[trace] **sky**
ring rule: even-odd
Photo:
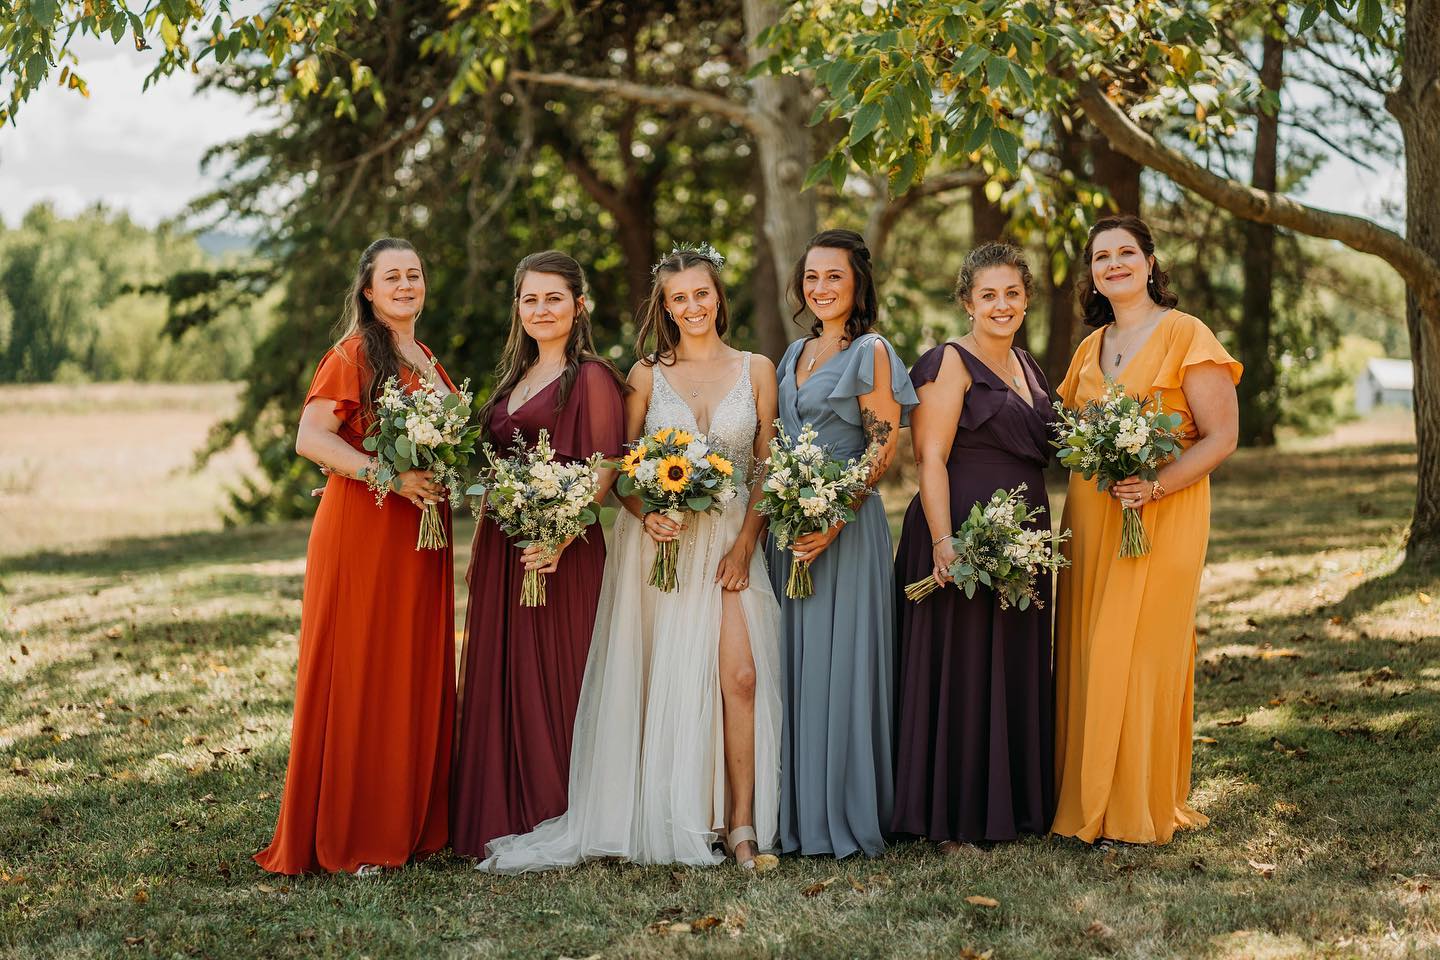
[[[154,53],[137,53],[128,41],[118,47],[90,37],[75,44],[91,94],[88,99],[49,83],[21,107],[17,126],[0,127],[0,220],[13,227],[35,202],[50,201],[62,215],[71,215],[100,201],[113,210],[126,210],[135,221],[151,226],[180,212],[188,201],[216,185],[221,171],[201,172],[200,159],[209,147],[266,126],[267,116],[242,99],[220,91],[196,92],[197,78],[188,73],[161,79],[147,92],[140,92]],[[1404,199],[1404,170],[1399,164],[1377,175],[1343,160],[1333,159],[1312,180],[1298,199],[1319,207],[1370,217],[1380,217],[1382,197]]]

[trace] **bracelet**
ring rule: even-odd
[[[1152,502],[1157,501],[1166,495],[1166,491],[1163,485],[1157,480],[1152,481],[1152,487],[1149,498]]]
[[[937,545],[943,541],[950,539],[952,535],[947,534],[939,538],[932,540],[932,546]]]

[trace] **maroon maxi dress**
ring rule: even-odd
[[[1002,610],[994,593],[981,585],[971,600],[952,584],[917,603],[903,597],[904,586],[925,577],[933,568],[931,536],[918,493],[905,515],[896,561],[900,687],[893,832],[942,841],[982,842],[1015,839],[1020,832],[1046,834],[1054,811],[1054,701],[1051,582],[1044,577],[1039,591],[1045,606]],[[937,379],[945,350],[956,350],[972,378],[947,463],[953,524],[958,528],[976,502],[1024,483],[1030,505],[1045,508],[1035,527],[1050,528],[1043,470],[1051,457],[1050,435],[1054,417],[1048,385],[1038,365],[1026,351],[1015,349],[1027,376],[1030,404],[984,364],[957,344],[947,343],[926,352],[910,370],[916,388]]]
[[[541,822],[565,812],[574,717],[593,630],[605,558],[604,537],[598,524],[564,550],[557,571],[546,578],[547,604],[532,609],[519,605],[524,571],[520,551],[487,516],[477,526],[470,565],[466,636],[459,685],[458,749],[452,778],[451,839],[456,853],[483,858],[487,842],[499,836],[526,833]],[[508,450],[517,428],[529,444],[545,429],[560,460],[583,460],[596,452],[618,458],[624,443],[623,402],[619,385],[604,364],[584,361],[564,407],[557,412],[558,380],[541,389],[511,414],[505,396],[493,407],[488,434],[499,450]]]

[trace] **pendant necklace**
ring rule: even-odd
[[[1022,388],[1022,377],[1010,371],[1009,362],[1006,363],[1006,374],[1001,374],[992,363],[982,355],[977,342],[972,339],[972,343],[974,346],[974,353],[992,372],[1004,379],[1008,378],[1010,382],[1014,387],[1017,392]]]
[[[528,399],[532,391],[531,383],[528,380],[520,385],[520,397],[522,401]],[[544,382],[547,384],[553,380],[553,375]],[[532,371],[537,368],[532,368]]]
[[[843,336],[834,340],[823,349],[815,352],[810,359],[806,368],[806,372],[808,373],[813,371],[818,360],[833,347],[847,339]]]

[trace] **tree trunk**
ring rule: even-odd
[[[788,275],[777,276],[775,259],[766,234],[766,196],[763,181],[756,182],[757,201],[754,211],[756,224],[754,269],[751,280],[752,307],[751,326],[758,351],[776,360],[782,355],[788,343],[787,331],[790,311],[784,308],[785,292],[782,285],[788,281]],[[761,177],[757,169],[755,179],[760,181]]]
[[[1096,135],[1090,141],[1094,181],[1109,192],[1117,212],[1140,215],[1141,209],[1141,177],[1142,165],[1112,148],[1107,139],[1102,135]]]
[[[811,139],[808,126],[809,109],[806,87],[798,77],[761,74],[750,80],[757,158],[764,181],[765,230],[777,279],[787,277],[811,236],[815,233],[818,219],[816,193],[801,189],[812,158]],[[773,0],[744,0],[743,9],[747,49],[752,66],[767,57],[771,51],[759,43],[760,32],[779,21],[780,4]],[[771,345],[786,343],[789,338],[782,317],[786,315],[783,294],[777,283],[775,323],[780,327],[779,337],[757,331],[757,340],[769,350]],[[777,351],[771,359],[780,359]]]
[[[970,187],[970,203],[972,222],[972,247],[989,242],[998,242],[1004,239],[1009,222],[1009,217],[999,205],[990,201],[985,193],[985,183],[979,183]]]
[[[1433,257],[1440,258],[1440,79],[1440,0],[1410,0],[1406,6],[1405,49],[1400,87],[1386,104],[1399,121],[1405,145],[1407,181],[1406,239]],[[1440,297],[1421,298],[1413,289],[1407,290],[1407,319],[1415,378],[1414,398],[1418,461],[1416,498],[1407,551],[1409,560],[1430,565],[1440,564],[1440,327],[1433,314],[1440,309]]]
[[[1054,275],[1053,261],[1057,252],[1068,260],[1070,255],[1058,243],[1055,249],[1047,249],[1047,259],[1042,265],[1049,306],[1047,335],[1042,365],[1052,390],[1057,389],[1068,369],[1075,345],[1078,314],[1075,285],[1086,275],[1086,267],[1071,260],[1065,275],[1057,282]],[[1082,139],[1078,131],[1081,121],[1077,116],[1069,126],[1058,116],[1053,119],[1052,128],[1060,169],[1075,171],[1082,168]],[[1076,203],[1078,199],[1068,187],[1060,199],[1065,202]]]
[[[1246,372],[1239,385],[1239,443],[1243,446],[1273,446],[1279,413],[1271,316],[1272,312],[1276,227],[1252,221],[1241,223],[1244,238],[1242,315],[1237,337],[1237,352]],[[1278,107],[1275,114],[1259,111],[1251,183],[1257,188],[1272,193],[1277,186],[1279,120]],[[1266,25],[1260,79],[1263,89],[1278,93],[1282,85],[1285,38],[1271,33],[1279,27]]]

